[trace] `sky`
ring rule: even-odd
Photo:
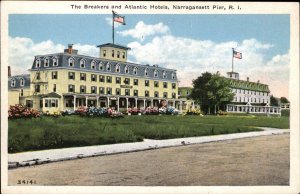
[[[162,67],[177,69],[177,73],[179,80],[179,86],[192,86],[192,81],[206,71],[213,73],[219,72],[225,76],[227,71],[231,71],[232,57],[232,48],[242,53],[242,59],[234,59],[234,71],[240,73],[240,79],[245,80],[249,77],[251,81],[264,83],[269,85],[272,94],[277,97],[288,96],[290,34],[290,20],[289,15],[269,14],[230,15],[200,14],[152,14],[148,15],[139,14],[137,15],[125,15],[126,25],[115,25],[115,43],[130,47],[131,49],[128,56],[129,61],[144,64],[157,64]],[[96,57],[100,54],[97,45],[112,42],[112,16],[103,14],[96,15],[80,14],[76,15],[66,14],[31,14],[25,15],[12,13],[9,17],[9,63],[12,67],[12,74],[27,73],[32,64],[35,55],[47,54],[61,52],[68,44],[72,43],[79,53]]]

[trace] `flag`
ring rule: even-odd
[[[233,57],[240,59],[242,59],[242,53],[238,52],[233,50]]]
[[[125,25],[125,16],[121,16],[114,12],[113,13],[113,21],[115,22],[122,23],[120,24]]]

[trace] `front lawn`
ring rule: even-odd
[[[29,119],[23,119],[9,120],[8,139],[8,149],[9,153],[21,152],[25,151],[84,146],[119,143],[141,141],[145,138],[156,139],[164,139],[186,137],[200,136],[222,134],[255,131],[259,131],[258,127],[289,128],[289,117],[266,117],[262,116],[258,117],[246,116],[206,116],[202,117],[198,116],[172,116],[168,115],[130,116],[126,116],[122,119],[101,118],[93,117],[82,117],[74,115],[63,117],[45,117]]]

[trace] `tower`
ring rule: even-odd
[[[113,60],[117,61],[126,62],[127,60],[127,51],[131,48],[120,45],[108,43],[107,44],[103,44],[96,47],[100,47],[99,58]]]

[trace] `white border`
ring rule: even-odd
[[[109,5],[124,4],[139,5],[143,4],[168,5],[174,4],[183,5],[229,5],[240,6],[243,10],[236,10],[232,11],[228,10],[193,10],[189,11],[185,10],[133,10],[118,10],[119,13],[126,14],[154,14],[158,13],[163,14],[256,14],[290,14],[290,47],[291,58],[290,61],[290,77],[289,96],[291,103],[291,121],[290,144],[290,186],[237,186],[233,187],[227,186],[200,186],[178,187],[119,187],[97,186],[90,187],[82,186],[49,186],[45,187],[39,186],[7,186],[7,127],[7,119],[1,119],[1,192],[6,193],[103,193],[201,193],[271,193],[277,194],[288,193],[298,193],[300,190],[300,182],[299,141],[300,137],[299,132],[299,3],[282,3],[276,2],[266,3],[254,2],[250,3],[242,2],[123,2],[112,2],[64,1],[42,1],[21,2],[13,1],[2,1],[1,4],[1,97],[1,118],[7,118],[7,106],[8,102],[7,97],[7,76],[8,54],[7,46],[8,44],[8,14],[30,14],[34,13],[39,14],[110,14],[112,9],[104,10],[75,10],[70,8],[70,4],[83,5]]]

